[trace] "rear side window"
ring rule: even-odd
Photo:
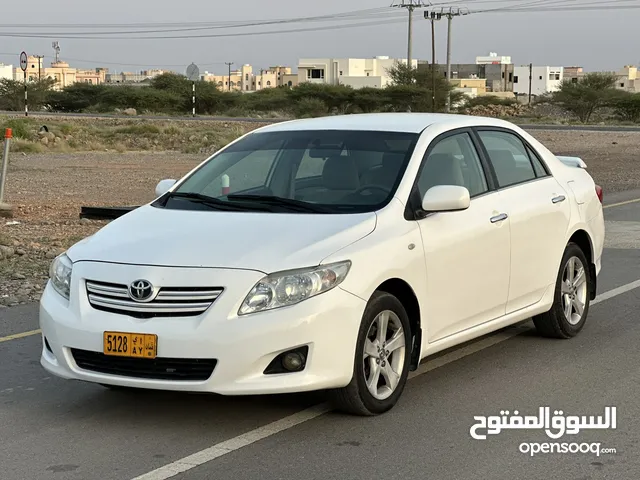
[[[480,138],[487,152],[496,173],[499,187],[505,187],[532,180],[536,178],[536,173],[531,162],[527,149],[521,140],[517,136],[510,133],[499,131],[489,131],[483,130],[478,132]]]
[[[546,170],[541,161],[535,152],[528,146],[526,148],[534,168],[537,177],[543,177],[548,175]]]

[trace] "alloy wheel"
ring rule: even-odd
[[[569,258],[565,266],[561,288],[562,300],[562,305],[565,317],[569,324],[574,325],[578,324],[582,319],[588,295],[587,282],[587,275],[584,265],[578,257],[574,256]]]
[[[372,396],[378,400],[383,400],[392,395],[398,385],[404,366],[406,350],[405,339],[405,333],[400,319],[392,310],[384,310],[377,315],[371,324],[365,340],[363,356],[365,383]]]

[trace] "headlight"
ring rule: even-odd
[[[239,316],[296,304],[314,296],[325,292],[340,284],[348,274],[351,264],[350,260],[337,263],[304,269],[274,273],[265,277],[255,285],[245,299],[238,312]]]
[[[62,254],[54,259],[50,268],[50,276],[51,284],[58,293],[68,300],[70,296],[70,285],[72,270],[72,263],[66,254]]]

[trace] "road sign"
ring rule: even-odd
[[[28,58],[26,52],[23,51],[20,55],[20,66],[23,71],[26,72],[28,64]]]
[[[200,72],[198,66],[193,63],[187,67],[186,73],[189,80],[194,82],[200,80]]]

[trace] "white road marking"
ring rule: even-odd
[[[606,220],[605,225],[606,233],[604,245],[605,248],[632,249],[640,249],[640,222],[636,221],[614,221]]]
[[[640,202],[640,198],[635,198],[637,199],[633,199],[616,203],[612,204],[604,205],[602,209],[606,209],[625,205]]]
[[[131,480],[165,480],[202,465],[210,461],[266,438],[318,417],[332,410],[328,404],[324,403],[306,409],[207,448],[137,477]],[[529,329],[519,325],[498,332],[466,346],[427,361],[419,366],[417,370],[410,373],[409,379],[443,366],[512,338]],[[640,279],[598,295],[590,304],[595,305],[640,287]]]

